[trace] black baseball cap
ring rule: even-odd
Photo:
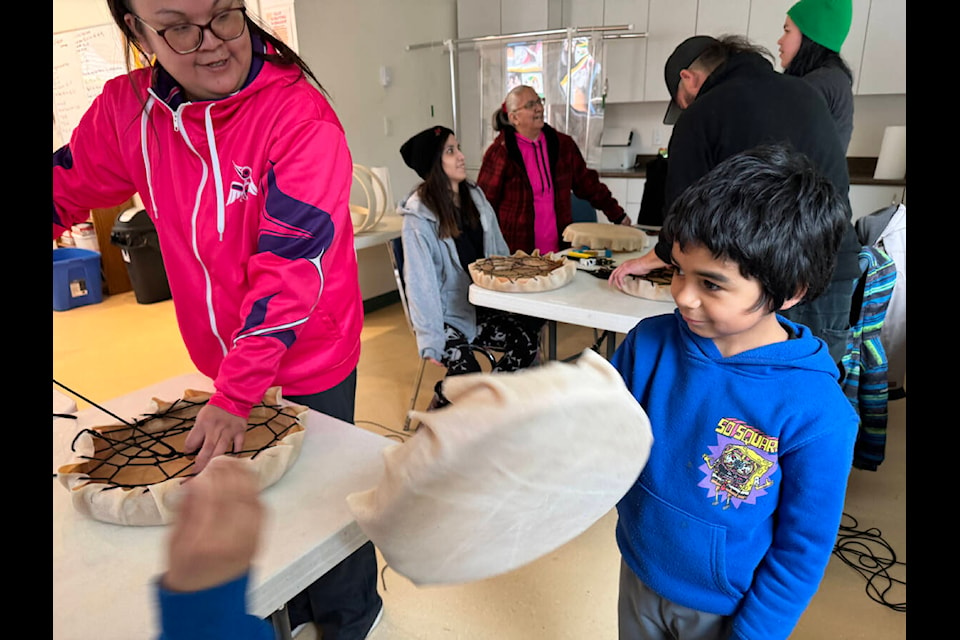
[[[671,97],[668,108],[663,120],[664,124],[674,124],[682,111],[681,107],[676,103],[677,92],[680,80],[680,72],[688,67],[707,49],[719,43],[715,38],[708,36],[694,36],[685,40],[677,47],[666,61],[664,73],[666,85]]]

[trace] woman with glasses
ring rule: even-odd
[[[493,129],[499,133],[484,155],[477,182],[496,212],[502,232],[511,252],[520,250],[530,253],[537,248],[541,254],[558,251],[566,245],[562,240],[563,229],[572,222],[572,193],[602,211],[613,224],[631,225],[630,219],[594,170],[588,168],[578,147],[571,137],[555,130],[544,122],[544,106],[536,91],[531,86],[521,85],[509,91],[501,107],[492,115]]]
[[[214,381],[215,393],[198,416],[184,446],[195,452],[198,473],[212,457],[242,448],[249,412],[270,386],[280,386],[287,399],[352,423],[363,312],[349,204],[353,164],[342,127],[314,74],[294,52],[253,20],[240,0],[106,0],[112,16],[128,44],[152,63],[107,82],[65,145],[53,154],[53,237],[90,217],[90,209],[116,206],[138,193],[156,228],[182,337],[197,369]],[[383,609],[376,587],[377,562],[373,545],[367,544],[299,595],[288,606],[292,627],[315,621],[326,636],[347,640],[364,638]]]

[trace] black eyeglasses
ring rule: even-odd
[[[205,30],[209,30],[214,36],[223,41],[235,40],[244,34],[246,26],[245,7],[239,7],[226,10],[215,15],[209,22],[204,25],[189,23],[178,24],[164,29],[157,30],[142,19],[134,14],[135,19],[162,38],[173,51],[183,55],[191,53],[199,49],[202,44]]]

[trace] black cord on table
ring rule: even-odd
[[[857,529],[858,523],[854,517],[844,512],[833,554],[864,577],[867,582],[865,591],[872,600],[897,612],[906,612],[906,602],[891,602],[889,598],[895,595],[891,590],[903,590],[906,586],[906,580],[891,575],[890,571],[905,572],[906,563],[897,561],[895,551],[881,536],[880,530],[876,528],[861,530]]]
[[[355,425],[358,426],[362,424],[372,425],[373,426],[388,432],[387,434],[382,434],[383,436],[400,442],[404,442],[416,432],[414,431],[398,431],[376,422],[368,420],[355,420]]]

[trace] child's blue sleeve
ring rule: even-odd
[[[184,593],[174,592],[163,588],[159,579],[155,582],[159,608],[161,630],[158,640],[274,640],[275,636],[272,626],[266,621],[246,613],[246,593],[249,575],[245,574],[235,580],[203,591]]]

